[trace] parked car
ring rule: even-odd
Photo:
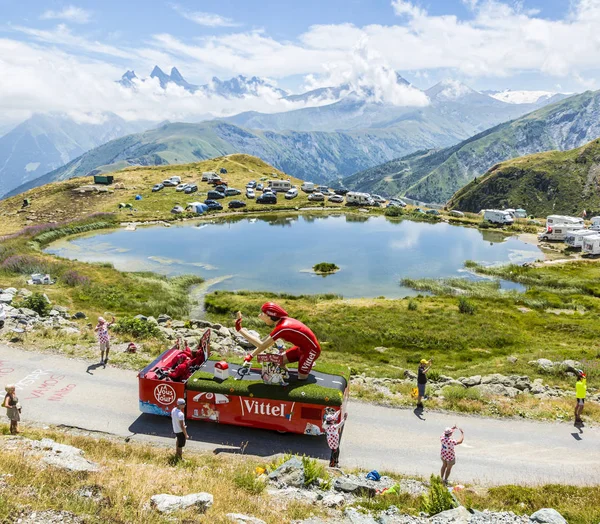
[[[298,195],[298,191],[296,188],[292,188],[285,193],[285,199],[287,199],[289,200],[297,197]]]
[[[406,207],[407,205],[403,200],[396,198],[390,198],[389,202],[393,202],[400,206],[401,207]]]
[[[390,201],[386,206],[386,208],[403,208],[404,206],[395,201]]]
[[[195,184],[189,184],[187,188],[184,191],[185,194],[190,194],[198,191],[198,186]]]
[[[338,194],[333,194],[335,195],[330,196],[328,200],[328,202],[335,203],[342,203],[344,202],[344,198],[343,196]]]
[[[427,211],[426,214],[431,215],[437,216],[441,214],[438,210],[434,209],[431,209]]]
[[[334,189],[334,193],[337,195],[340,195],[345,196],[349,191],[348,189],[342,188],[337,188],[339,189]]]
[[[225,185],[219,185],[221,186],[216,186],[211,190],[216,191],[223,193],[225,196],[226,190],[229,188]]]
[[[154,185],[152,189],[152,192],[156,192],[162,190],[164,187],[165,186],[161,183]]]
[[[315,192],[308,195],[308,200],[311,201],[324,201],[325,199],[324,195],[320,192]]]
[[[162,183],[164,187],[175,187],[179,184],[173,180],[169,179],[165,179]]]
[[[207,198],[210,200],[216,200],[225,198],[225,194],[222,192],[212,190],[207,192]]]
[[[263,191],[263,194],[276,194],[274,190],[269,187],[265,187]]]
[[[222,174],[227,174],[227,169],[225,168],[220,168],[219,172]]]
[[[275,194],[273,193],[267,193],[262,195],[256,199],[256,202],[260,204],[277,204],[277,198]]]
[[[179,192],[183,191],[191,184],[185,183],[181,183],[183,184],[179,184],[176,188],[176,191]]]
[[[246,207],[246,203],[240,200],[233,200],[228,203],[228,207],[231,209]]]
[[[261,183],[258,183],[256,186],[256,190],[259,191],[263,191],[264,187],[265,186]]]
[[[224,208],[223,207],[220,203],[215,200],[210,199],[206,199],[204,203],[208,206],[209,210],[221,210]]]
[[[425,211],[420,208],[417,208],[412,212],[420,214],[425,214]]]
[[[250,188],[247,188],[246,191],[246,198],[250,199],[254,199],[256,195],[255,194],[254,189]]]
[[[232,188],[229,188],[225,189],[225,195],[228,196],[234,196],[242,194],[240,193],[242,192],[238,189]]]
[[[372,194],[371,197],[372,198],[374,202],[382,204],[386,202],[386,199],[381,196],[376,194]]]
[[[255,180],[250,180],[246,185],[247,188],[251,188],[253,189],[255,188],[257,184]]]
[[[449,214],[452,216],[457,217],[463,217],[465,216],[463,212],[456,210],[451,210]]]

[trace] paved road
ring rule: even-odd
[[[487,484],[557,482],[575,484],[600,484],[600,428],[584,428],[582,433],[567,424],[548,424],[514,420],[496,420],[428,412],[420,419],[411,410],[393,409],[350,401],[348,420],[342,441],[341,457],[343,465],[428,476],[439,469],[439,437],[444,427],[456,423],[466,431],[465,444],[457,448],[457,462],[453,474],[453,479],[468,482],[476,481]],[[23,408],[23,419],[39,423],[73,426],[89,430],[105,432],[135,440],[171,443],[170,419],[138,413],[137,373],[54,355],[28,352],[0,344],[0,383],[16,383]],[[197,449],[268,456],[281,452],[296,452],[322,458],[329,457],[324,439],[294,435],[280,435],[276,433],[194,421],[189,423],[190,447]]]

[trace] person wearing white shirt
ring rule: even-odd
[[[186,444],[186,440],[190,438],[187,432],[184,413],[181,409],[185,409],[185,401],[182,397],[177,400],[176,406],[172,410],[171,414],[173,430],[176,437],[176,458],[181,460],[183,448]]]

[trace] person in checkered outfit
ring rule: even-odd
[[[441,474],[444,484],[448,484],[448,478],[455,462],[455,446],[464,442],[464,431],[456,426],[445,428],[444,434],[440,437],[441,443],[441,457],[442,463]],[[461,433],[460,439],[456,440],[452,438],[454,430],[458,429]]]
[[[110,323],[106,321],[103,317],[98,317],[98,323],[94,330],[97,334],[99,344],[101,353],[101,358],[100,363],[105,365],[108,361],[108,357],[110,346],[110,341],[109,328],[113,325],[115,321],[114,315]]]
[[[327,414],[323,425],[323,429],[327,437],[327,443],[331,450],[330,467],[339,467],[339,448],[342,429],[348,414],[346,413],[340,422],[336,422],[341,414],[341,410],[335,413]]]

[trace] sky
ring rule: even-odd
[[[125,0],[79,1],[37,0],[0,0],[0,113],[5,120],[20,120],[35,112],[65,112],[83,119],[100,118],[101,112],[112,111],[127,119],[200,119],[207,114],[230,114],[244,110],[279,111],[300,107],[283,101],[269,88],[243,100],[233,101],[198,93],[193,95],[173,86],[164,91],[154,81],[140,82],[134,93],[114,83],[127,70],[134,69],[139,77],[147,77],[155,64],[168,72],[174,65],[191,83],[206,84],[214,76],[224,79],[239,75],[258,76],[293,93],[330,85],[375,86],[380,100],[399,105],[423,105],[429,102],[420,91],[444,79],[458,80],[478,90],[539,90],[570,93],[600,88],[600,0],[232,0]],[[393,79],[396,70],[415,87],[397,86]]]

